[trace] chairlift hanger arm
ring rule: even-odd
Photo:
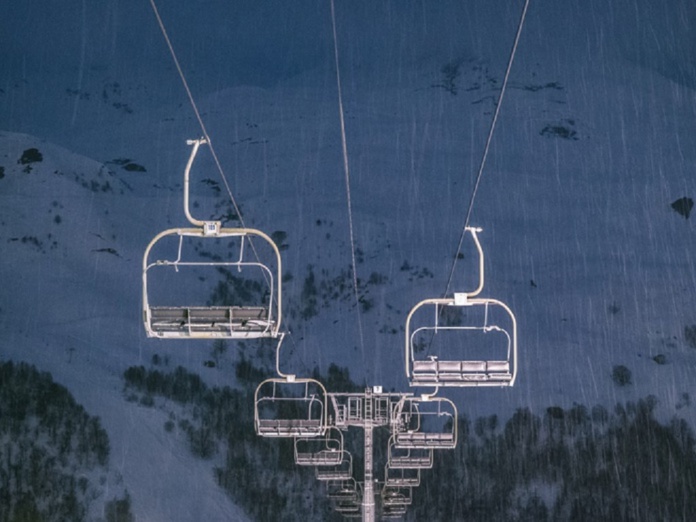
[[[195,158],[201,145],[209,142],[204,138],[193,140],[187,140],[187,144],[192,146],[191,153],[186,165],[184,173],[184,213],[189,222],[194,226],[205,227],[212,223],[216,230],[220,228],[220,221],[205,221],[196,219],[191,215],[189,207],[190,177],[190,172]]]
[[[465,294],[469,297],[473,297],[478,295],[482,291],[484,284],[485,279],[484,268],[484,253],[478,237],[478,232],[482,232],[482,228],[470,227],[465,228],[471,233],[474,240],[475,246],[477,250],[479,259],[479,284],[477,288],[472,292],[468,292]]]

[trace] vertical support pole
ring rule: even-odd
[[[364,462],[365,464],[363,490],[363,500],[362,504],[363,518],[364,522],[375,522],[375,505],[374,490],[373,467],[373,426],[367,422],[364,428]]]
[[[368,388],[365,394],[365,404],[363,420],[364,436],[364,472],[363,493],[362,506],[363,522],[375,522],[375,504],[374,489],[373,466],[373,400],[372,391]]]

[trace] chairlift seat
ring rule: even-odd
[[[326,428],[323,424],[320,419],[313,419],[309,420],[299,419],[257,419],[257,431],[258,435],[268,437],[302,437],[321,436],[324,432]]]
[[[510,362],[505,360],[483,361],[469,361],[413,360],[412,380],[414,385],[431,385],[435,383],[442,386],[455,385],[467,382],[479,382],[489,384],[507,384],[513,379],[510,370]]]
[[[386,480],[386,484],[390,486],[401,487],[418,487],[420,484],[420,477],[403,476],[399,476],[395,477],[390,477]]]
[[[395,434],[395,445],[397,448],[434,449],[440,448],[449,449],[456,447],[456,438],[454,433],[429,433],[415,431],[411,432],[403,432]]]
[[[417,455],[389,456],[389,466],[393,469],[412,469],[416,468],[423,469],[428,469],[433,467],[433,459],[432,448],[429,448],[429,453],[424,455]]]
[[[335,468],[316,467],[316,479],[322,481],[345,480],[352,478],[352,469]]]
[[[427,469],[432,467],[433,462],[432,457],[422,456],[417,457],[393,457],[390,461],[390,466],[394,469],[407,469],[420,468]]]
[[[275,326],[275,322],[269,318],[268,308],[264,307],[217,306],[213,307],[165,307],[159,306],[150,308],[150,317],[145,319],[150,333],[152,337],[169,338],[189,337],[194,338],[253,338],[266,337]]]
[[[296,453],[295,458],[295,462],[297,465],[308,466],[328,466],[340,464],[342,457],[341,452],[333,449],[327,449],[311,453]]]

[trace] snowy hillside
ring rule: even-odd
[[[298,2],[202,2],[159,7],[247,225],[270,232],[284,231],[283,271],[291,275],[284,288],[288,367],[300,375],[333,363],[349,368],[354,379],[407,392],[403,368],[403,325],[409,309],[419,300],[443,294],[522,5],[517,2],[340,2],[336,6],[356,242],[360,250],[357,275],[363,282],[370,309],[361,311],[364,339],[357,337],[357,315],[350,287],[350,245],[328,1]],[[564,3],[532,0],[473,215],[486,255],[486,295],[504,301],[515,311],[519,325],[520,371],[515,388],[446,392],[466,414],[511,414],[516,408],[605,404],[656,395],[659,415],[696,420],[691,398],[696,368],[695,219],[674,201],[695,197],[696,129],[695,8],[686,0]],[[160,413],[123,401],[122,371],[162,354],[218,385],[235,383],[230,365],[206,368],[211,343],[146,340],[140,320],[141,256],[152,236],[169,227],[184,225],[181,185],[189,150],[184,141],[201,133],[147,1],[128,0],[104,5],[72,1],[61,4],[31,0],[0,15],[0,215],[0,324],[4,333],[0,358],[29,361],[67,387],[90,414],[100,416],[112,442],[112,463],[132,496],[134,513],[142,520],[245,519],[215,483],[209,464],[195,459],[163,432]],[[214,214],[226,200],[206,180],[222,184],[207,151],[202,150],[193,172],[193,198],[201,213]],[[455,274],[454,289],[468,290],[476,279],[470,241]],[[302,291],[312,273],[318,290],[318,314],[302,319]],[[618,387],[611,373],[618,364],[630,369],[632,384]],[[349,285],[338,300],[327,291],[342,282]]]

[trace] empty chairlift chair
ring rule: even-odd
[[[317,480],[326,481],[343,481],[352,479],[353,477],[352,455],[346,450],[340,451],[341,459],[339,463],[334,465],[327,465],[317,466],[315,469],[315,476]]]
[[[280,257],[272,240],[262,232],[251,229],[223,229],[218,230],[214,235],[205,235],[200,229],[172,229],[159,234],[147,248],[143,264],[143,316],[145,328],[148,337],[171,339],[247,339],[278,336],[280,325]],[[199,255],[193,255],[194,259],[185,259],[184,254],[199,248],[191,239],[202,239],[201,244],[212,239],[225,242],[238,249],[234,259],[215,259],[201,260]],[[247,259],[249,249],[248,245],[252,236],[265,240],[276,254],[276,272],[271,271],[268,265]],[[173,238],[178,245],[168,250],[175,252],[176,258],[149,260],[153,246]],[[166,294],[157,299],[151,299],[151,278],[164,287],[159,293]],[[217,283],[211,287],[206,286],[206,282],[217,279]],[[211,296],[221,302],[210,303]],[[186,285],[192,287],[187,294]]]
[[[385,485],[382,489],[381,494],[382,502],[383,506],[396,507],[400,506],[404,507],[412,504],[412,488],[408,487],[401,487],[389,485]]]
[[[353,477],[343,480],[332,480],[326,481],[327,496],[330,500],[339,501],[354,501],[358,500],[360,494],[357,483]]]
[[[385,486],[390,486],[400,488],[407,488],[418,487],[420,484],[420,468],[391,468],[388,463],[385,467]]]
[[[483,253],[475,229],[470,229],[479,253],[480,275],[479,287],[474,291],[467,293],[455,293],[453,297],[428,299],[422,301],[412,308],[406,320],[405,351],[405,372],[411,386],[513,386],[517,372],[517,327],[515,315],[506,304],[495,299],[475,297],[483,288]]]
[[[323,437],[299,437],[295,439],[294,444],[295,464],[303,466],[336,466],[340,464],[343,458],[343,436],[339,429],[332,427],[328,427]]]
[[[396,406],[392,423],[392,445],[398,449],[418,449],[422,450],[437,449],[451,449],[457,446],[457,409],[453,402],[448,399],[439,397],[404,397]]]
[[[362,507],[361,502],[358,498],[357,500],[337,501],[334,504],[334,510],[342,515],[347,518],[362,518]]]
[[[391,435],[388,445],[389,450],[388,455],[388,466],[392,469],[429,469],[433,467],[433,448],[426,448],[400,447],[396,445],[396,435]],[[407,439],[402,437],[402,441]]]
[[[346,518],[362,518],[362,504],[363,494],[361,486],[354,478],[337,481],[326,481],[327,487],[327,496],[332,502],[334,510],[341,514]],[[338,483],[340,486],[336,491],[333,487]]]
[[[266,437],[300,437],[305,438],[325,436],[327,428],[327,411],[326,390],[320,382],[313,379],[303,378],[271,378],[260,383],[255,392],[255,428],[258,435]]]
[[[223,228],[220,222],[194,219],[188,209],[189,176],[192,163],[203,140],[194,140],[191,156],[185,169],[184,198],[184,212],[193,227],[168,229],[157,235],[148,245],[143,258],[142,275],[143,286],[142,309],[145,330],[148,337],[172,339],[247,339],[279,336],[281,320],[281,260],[279,250],[273,240],[262,231],[246,228]]]

